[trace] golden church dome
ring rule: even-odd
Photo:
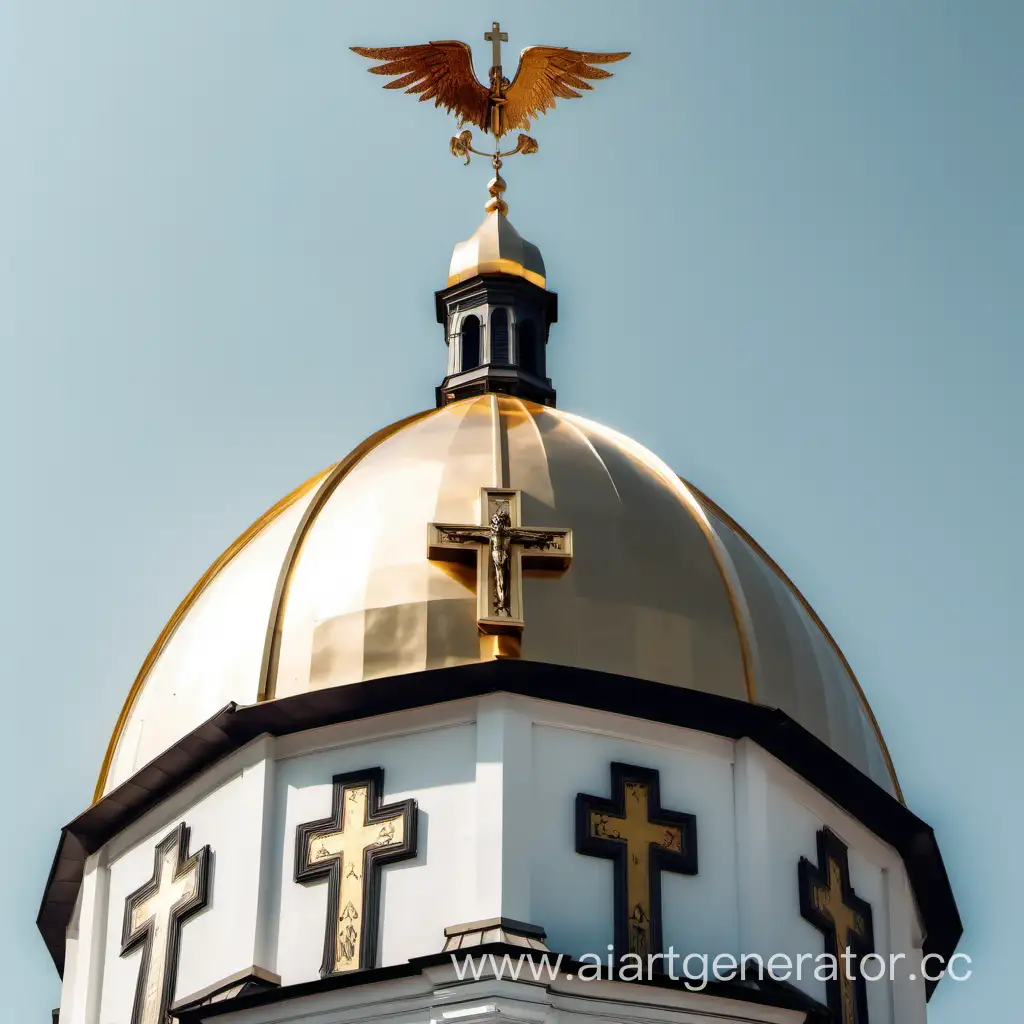
[[[482,659],[473,581],[426,557],[428,523],[479,524],[482,486],[519,489],[523,525],[571,528],[575,557],[567,572],[524,577],[522,657],[531,661],[601,670],[779,708],[892,794],[899,790],[881,735],[849,666],[816,615],[777,566],[728,516],[641,445],[604,426],[520,398],[486,394],[445,405],[386,428],[270,510],[219,559],[178,609],[141,669],[115,729],[96,792],[102,796],[231,701],[243,704]]]

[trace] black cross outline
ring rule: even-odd
[[[155,918],[151,917],[136,930],[131,930],[135,909],[159,891],[162,860],[170,848],[177,847],[177,868],[172,878],[177,879],[193,868],[197,875],[194,895],[183,898],[171,908],[168,919],[159,1019],[166,1020],[176,986],[181,927],[183,923],[208,905],[210,892],[210,870],[212,858],[210,846],[206,844],[189,857],[190,829],[183,821],[155,847],[153,876],[126,898],[122,930],[121,957],[128,955],[141,945],[143,950],[140,962],[131,1020],[132,1024],[140,1024],[146,985],[152,953],[152,936]]]
[[[840,947],[835,923],[831,917],[821,912],[814,899],[814,889],[819,888],[830,889],[829,870],[830,859],[838,865],[841,883],[841,897],[844,905],[862,918],[866,935],[851,934],[848,947],[853,955],[849,961],[855,976],[853,983],[854,997],[853,1021],[845,1021],[842,1003],[842,984],[838,975],[826,981],[827,1003],[839,1024],[869,1024],[865,979],[859,969],[859,959],[873,952],[873,924],[870,904],[856,895],[850,880],[848,848],[834,832],[826,827],[817,832],[818,865],[814,864],[804,856],[800,858],[798,873],[801,916],[822,933],[825,940],[826,952],[837,957],[836,971],[846,971],[848,962],[837,959],[844,952]]]
[[[663,871],[692,875],[698,874],[696,815],[668,810],[662,807],[660,797],[660,775],[657,770],[616,762],[611,762],[611,799],[579,793],[576,798],[576,850],[579,854],[608,858],[614,861],[614,954],[617,961],[629,952],[629,932],[630,912],[627,889],[627,843],[619,839],[594,837],[590,833],[589,821],[592,813],[608,814],[612,818],[626,818],[626,782],[636,782],[646,787],[648,806],[648,823],[679,828],[681,836],[680,851],[672,851],[649,843],[650,915],[652,947],[650,954],[663,953],[661,876]]]
[[[343,831],[345,823],[345,791],[365,786],[367,790],[365,825],[381,823],[402,815],[404,827],[402,842],[379,847],[366,847],[363,852],[363,903],[360,916],[359,970],[376,967],[377,942],[379,927],[380,869],[383,864],[415,857],[417,853],[417,802],[411,799],[388,805],[381,805],[384,775],[380,767],[333,775],[332,811],[328,817],[299,825],[296,829],[295,862],[295,882],[306,885],[328,878],[327,915],[321,978],[348,972],[335,972],[335,936],[341,908],[341,860],[337,856],[321,862],[311,862],[308,857],[310,838],[317,833]]]

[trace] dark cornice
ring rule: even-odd
[[[435,318],[440,325],[446,322],[446,302],[471,302],[489,294],[497,301],[511,302],[520,294],[535,296],[537,302],[544,306],[549,324],[556,323],[558,318],[558,295],[523,278],[499,274],[487,274],[477,276],[435,292]]]
[[[747,737],[792,769],[898,851],[906,866],[926,934],[924,954],[938,954],[947,963],[962,935],[962,924],[933,830],[881,787],[778,709],[641,679],[588,670],[519,660],[485,662],[381,678],[245,706],[229,704],[67,825],[63,830],[36,923],[59,971],[63,972],[65,936],[82,878],[85,858],[206,768],[262,734],[279,735],[497,692],[506,692],[650,720],[736,739]],[[928,982],[929,995],[937,983]]]

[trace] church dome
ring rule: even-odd
[[[852,671],[822,623],[786,576],[749,536],[719,508],[641,445],[602,425],[516,397],[486,394],[453,402],[388,427],[276,505],[222,555],[179,607],[147,657],[117,723],[97,787],[99,798],[230,702],[245,704],[389,676],[481,660],[473,579],[426,556],[429,523],[480,524],[482,486],[521,490],[522,524],[572,529],[574,558],[567,572],[524,574],[522,658],[610,672],[779,708],[892,794],[900,791],[881,735]]]

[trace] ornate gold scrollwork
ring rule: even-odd
[[[465,158],[465,164],[470,164],[470,154],[486,157],[490,159],[495,170],[500,169],[502,160],[517,154],[530,155],[538,152],[539,146],[534,138],[522,132],[518,135],[516,148],[505,152],[495,151],[493,154],[478,150],[472,144],[472,131],[465,130],[450,139],[450,150],[454,156]]]

